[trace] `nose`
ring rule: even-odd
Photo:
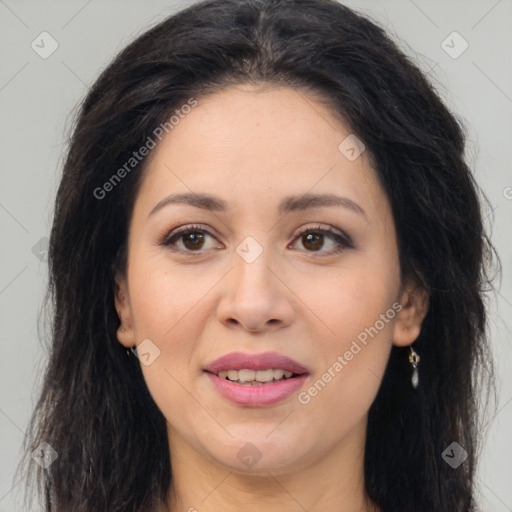
[[[238,255],[234,255],[234,268],[223,281],[222,297],[219,303],[217,312],[219,320],[229,328],[240,328],[252,332],[277,330],[291,324],[294,320],[296,314],[293,300],[294,295],[287,283],[282,271],[274,270],[275,264],[270,261],[265,250],[255,261],[249,263]]]

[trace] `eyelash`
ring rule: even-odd
[[[338,246],[325,254],[327,256],[338,254],[354,247],[352,240],[348,235],[339,233],[331,228],[323,228],[319,226],[309,226],[299,231],[295,236],[294,241],[298,239],[303,235],[307,233],[319,234],[326,235],[336,242]],[[171,247],[184,235],[198,232],[215,238],[209,231],[197,225],[188,225],[176,229],[164,237],[159,243],[160,246]],[[172,250],[178,252],[182,252],[188,255],[194,256],[205,252],[203,250],[193,251],[173,248]],[[326,251],[305,251],[313,254],[325,252]]]

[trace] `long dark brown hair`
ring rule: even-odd
[[[174,112],[189,101],[237,84],[264,84],[285,86],[316,94],[364,143],[382,185],[389,198],[396,226],[402,276],[416,276],[430,294],[430,307],[414,349],[421,354],[420,388],[411,388],[407,348],[393,347],[380,390],[369,412],[365,459],[365,490],[384,512],[470,512],[476,510],[474,480],[482,426],[478,409],[493,394],[492,363],[487,339],[485,293],[490,287],[489,270],[496,254],[483,226],[483,196],[465,160],[465,137],[461,122],[449,111],[422,72],[376,23],[333,0],[210,0],[190,6],[153,27],[124,49],[97,79],[79,109],[56,198],[49,252],[49,285],[45,303],[52,309],[51,335],[44,381],[26,438],[26,482],[37,481],[38,494],[48,512],[137,512],[155,510],[159,502],[165,502],[172,476],[165,419],[148,392],[139,364],[132,362],[116,337],[119,321],[114,305],[114,273],[126,267],[128,226],[147,157],[137,165],[101,199],[96,193]],[[58,453],[58,458],[44,470],[29,455],[44,441]],[[446,462],[441,454],[455,441],[467,452],[467,459],[456,469]]]

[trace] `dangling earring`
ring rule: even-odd
[[[411,383],[414,389],[418,388],[419,378],[418,371],[417,367],[420,361],[420,356],[416,353],[412,347],[411,345],[410,347],[409,362],[410,362],[413,368],[412,378],[411,379]]]

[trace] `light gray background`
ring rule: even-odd
[[[0,43],[2,63],[0,74],[0,158],[1,178],[0,201],[1,244],[0,287],[1,341],[0,376],[0,512],[22,510],[19,494],[22,486],[13,480],[25,429],[35,401],[46,356],[38,338],[37,322],[47,278],[46,263],[33,253],[33,246],[49,235],[53,203],[67,141],[70,113],[111,58],[137,35],[191,1],[173,2],[160,0],[102,1],[31,1],[0,0]],[[478,482],[483,510],[490,512],[512,511],[511,460],[512,391],[510,334],[512,322],[512,232],[510,228],[512,209],[512,174],[510,168],[512,121],[512,0],[435,0],[352,0],[346,4],[369,15],[402,41],[401,45],[434,80],[446,102],[465,119],[469,135],[469,160],[492,205],[487,221],[493,224],[492,235],[503,263],[502,284],[497,294],[490,298],[490,323],[500,391],[498,413],[492,420],[478,473]],[[43,60],[30,46],[43,31],[48,31],[60,46],[49,58]],[[456,30],[470,45],[456,60],[444,51],[440,43]],[[461,49],[462,40],[447,39],[454,52]]]

